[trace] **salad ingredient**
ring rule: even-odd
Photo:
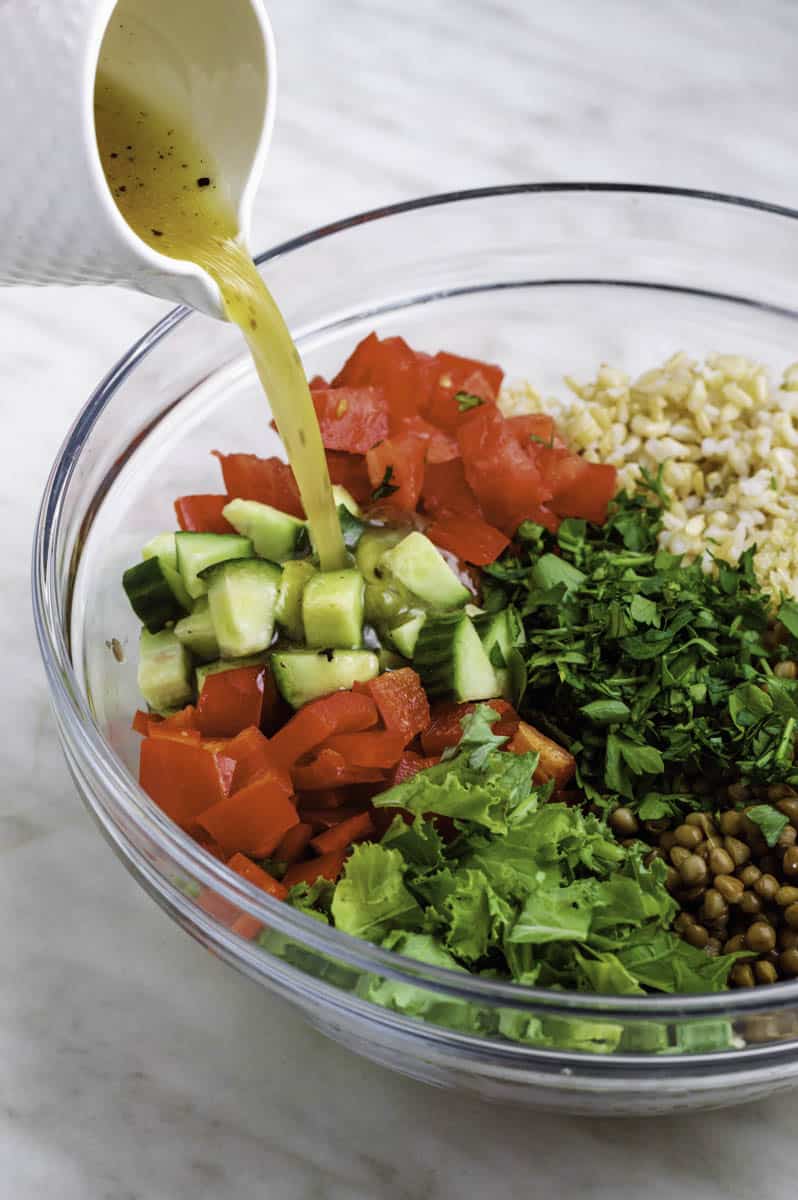
[[[429,615],[423,623],[414,647],[413,660],[428,696],[453,696],[460,701],[484,699],[498,694],[502,689],[494,669],[471,619],[464,612]]]
[[[274,631],[276,608],[281,574],[279,566],[264,560],[242,557],[215,563],[200,572],[199,581],[207,587],[210,613],[221,654],[228,658],[239,658],[264,651],[270,646]]]
[[[226,454],[216,451],[216,456],[220,463],[227,495],[231,497],[257,501],[301,519],[305,516],[294,475],[290,466],[280,458],[272,457],[264,459],[249,453]]]
[[[290,781],[284,773],[276,768],[266,768],[245,786],[232,792],[196,814],[196,821],[216,842],[228,856],[241,852],[255,859],[263,859],[270,856],[288,830],[298,823],[299,819],[292,798],[293,789]]]
[[[264,720],[264,706],[266,681],[269,671],[267,666],[237,667],[228,671],[213,673],[207,676],[200,691],[196,712],[196,724],[203,738],[224,738],[236,736],[240,731],[249,727],[259,728]]]
[[[176,516],[181,530],[206,533],[227,534],[235,532],[234,528],[226,517],[224,511],[229,499],[226,495],[217,495],[203,494],[179,497],[174,504]]]
[[[219,658],[221,654],[209,606],[207,595],[197,598],[190,613],[177,620],[174,626],[174,634],[190,653],[201,662],[208,662]]]
[[[272,506],[254,500],[234,499],[225,504],[224,517],[234,530],[251,541],[256,555],[275,562],[281,562],[307,552],[308,534],[306,523]]]
[[[226,862],[229,868],[257,887],[278,899],[285,899],[288,894],[287,888],[282,883],[275,879],[250,859],[240,853],[236,853]]]
[[[174,572],[157,557],[151,557],[126,570],[123,576],[123,586],[132,608],[149,632],[156,633],[169,623],[177,621],[185,614],[186,608],[173,585]]]
[[[152,634],[145,627],[141,633],[139,644],[138,683],[139,690],[149,706],[158,713],[185,705],[193,698],[193,689],[191,661],[185,648],[172,631],[167,628]]]
[[[209,591],[207,581],[200,578],[202,572],[213,565],[240,558],[251,558],[254,554],[251,540],[240,536],[180,531],[175,536],[177,556],[177,566],[188,594],[193,600]]]
[[[227,756],[210,752],[197,744],[177,740],[149,736],[142,741],[140,755],[140,782],[143,789],[174,822],[185,829],[191,829],[199,815],[224,800],[230,788],[235,762]]]
[[[381,675],[365,683],[355,685],[355,691],[364,693],[372,699],[387,730],[401,734],[406,745],[430,725],[430,713],[428,700],[418,675],[414,670],[404,667]]]
[[[633,381],[622,371],[603,365],[593,380],[583,385],[568,377],[573,399],[542,398],[529,386],[510,387],[502,400],[507,411],[543,407],[557,419],[569,445],[590,460],[617,467],[620,485],[631,491],[643,482],[645,470],[654,476],[662,468],[662,486],[669,503],[659,535],[659,545],[671,553],[700,560],[706,571],[713,570],[713,558],[736,564],[744,552],[755,546],[754,571],[764,589],[774,595],[798,593],[798,549],[793,535],[798,519],[798,363],[786,368],[780,386],[774,386],[765,368],[738,355],[717,354],[699,363],[681,352]]]
[[[379,661],[375,652],[364,650],[329,650],[297,650],[273,651],[271,658],[272,668],[279,691],[291,706],[298,709],[309,702],[339,690],[351,689],[355,683],[362,683],[377,676],[379,672]]]
[[[317,572],[313,564],[305,560],[284,562],[280,583],[275,614],[278,623],[293,641],[300,643],[304,641],[304,627],[302,617],[302,599],[305,587],[309,581]]]
[[[325,449],[363,454],[389,436],[389,410],[383,387],[366,386],[357,388],[339,387],[312,387],[311,393]]]
[[[423,604],[435,609],[457,608],[470,600],[470,592],[460,581],[430,539],[418,531],[413,531],[390,549],[384,551],[378,562],[377,571],[399,582]]]
[[[356,649],[362,645],[365,589],[363,577],[357,570],[348,569],[340,571],[316,574],[306,582],[302,596],[302,620],[305,641],[308,646],[320,648],[329,647],[348,649]]]
[[[274,735],[269,744],[275,762],[287,768],[294,766],[300,759],[337,733],[361,732],[378,724],[378,714],[376,706],[370,696],[357,692],[340,691],[314,700],[303,707]]]

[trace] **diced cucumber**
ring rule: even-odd
[[[359,571],[346,569],[315,575],[306,583],[302,597],[302,618],[307,646],[321,648],[329,647],[352,649],[359,647],[362,641],[365,583]]]
[[[269,505],[252,500],[234,499],[223,508],[223,515],[238,533],[250,539],[256,555],[277,562],[298,557],[309,552],[310,544],[306,523]]]
[[[150,708],[161,714],[186,705],[193,697],[191,661],[189,653],[171,630],[163,630],[152,634],[144,628],[141,633],[139,648],[138,681],[139,690]]]
[[[234,559],[252,558],[254,552],[251,540],[239,535],[202,533],[181,531],[175,535],[178,567],[184,584],[190,596],[195,599],[208,591],[207,580],[201,579],[200,574],[212,565]]]
[[[176,596],[167,573],[171,571],[158,557],[152,557],[126,570],[123,576],[123,586],[134,611],[150,633],[155,633],[167,624],[180,619],[186,610]]]
[[[408,666],[408,662],[406,658],[397,654],[386,648],[383,648],[377,651],[378,657],[380,673],[399,669]]]
[[[200,579],[208,585],[209,608],[221,655],[225,658],[234,658],[257,653],[268,648],[272,641],[281,571],[276,564],[260,559],[237,558],[205,568]]]
[[[519,619],[514,609],[508,608],[493,614],[487,614],[476,619],[474,623],[486,653],[495,671],[498,685],[501,690],[501,695],[509,699],[512,695],[511,673],[509,669],[510,655],[518,640],[519,628]]]
[[[158,558],[173,569],[177,571],[177,550],[174,532],[164,532],[153,537],[143,548],[141,554],[143,560]]]
[[[426,614],[414,614],[405,621],[389,630],[390,639],[398,651],[407,658],[412,658],[420,631],[426,619]]]
[[[263,653],[243,657],[239,659],[220,659],[196,667],[195,674],[195,682],[197,697],[201,692],[206,678],[210,675],[245,667],[265,665],[270,661],[268,654]]]
[[[313,699],[341,690],[349,690],[357,682],[366,682],[379,674],[379,662],[376,653],[364,650],[313,651],[307,650],[275,651],[271,656],[271,663],[274,679],[280,692],[288,703],[296,709]]]
[[[435,610],[445,610],[462,607],[471,597],[471,593],[459,580],[438,550],[429,539],[418,531],[413,531],[395,546],[385,552],[379,560],[377,567],[401,583],[426,605]]]
[[[302,595],[307,582],[317,573],[315,567],[306,560],[285,562],[283,568],[276,609],[276,619],[291,640],[298,642],[304,641],[304,628],[302,618]]]
[[[364,521],[349,511],[345,505],[339,503],[337,510],[341,530],[345,546],[349,550],[355,550],[359,543],[367,527]]]
[[[362,511],[358,503],[347,489],[340,485],[332,485],[332,492],[334,503],[338,509],[342,506],[346,508],[350,514],[358,518],[362,515]]]
[[[463,613],[450,613],[427,617],[416,642],[413,658],[413,665],[419,673],[428,695],[450,695],[460,701],[489,699],[501,694],[495,671],[485,651],[471,619]]]
[[[357,566],[367,583],[378,583],[384,581],[385,573],[379,569],[378,565],[385,551],[401,542],[407,536],[406,531],[394,528],[387,528],[372,526],[365,531],[358,544],[355,557]]]
[[[219,657],[220,651],[209,607],[209,601],[207,595],[198,598],[190,614],[178,621],[174,628],[175,635],[195,657],[203,661],[209,661]]]

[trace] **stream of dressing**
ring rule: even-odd
[[[244,334],[293,469],[322,570],[336,570],[348,564],[334,501],[319,427],[302,363],[283,318],[240,238],[237,223],[213,164],[188,131],[179,128],[163,114],[152,110],[149,103],[116,85],[107,75],[98,75],[95,90],[95,128],[102,165],[117,206],[135,233],[156,251],[171,257],[193,262],[208,272],[219,287],[226,315]]]

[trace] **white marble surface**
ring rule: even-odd
[[[164,308],[154,300],[114,291],[50,292],[0,291],[0,405],[4,429],[0,511],[5,547],[0,626],[4,650],[0,694],[7,732],[0,755],[0,911],[0,1194],[16,1200],[166,1200],[265,1197],[276,1200],[450,1200],[484,1196],[622,1197],[785,1200],[794,1194],[795,1119],[781,1099],[718,1114],[649,1123],[571,1120],[484,1107],[389,1075],[318,1038],[294,1014],[217,963],[165,919],[116,862],[79,805],[58,749],[29,616],[28,550],[38,497],[59,441],[96,380]],[[687,185],[746,194],[786,204],[798,201],[798,147],[794,133],[798,7],[789,0],[665,0],[657,5],[628,0],[567,0],[555,5],[529,0],[272,0],[283,77],[275,145],[254,221],[256,248],[352,211],[426,192],[525,179],[601,178]]]

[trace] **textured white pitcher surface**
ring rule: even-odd
[[[208,149],[235,204],[241,233],[248,237],[252,202],[272,132],[276,91],[275,49],[271,28],[260,0],[44,0],[0,0],[0,284],[118,284],[184,303],[221,318],[219,289],[206,273],[195,265],[161,255],[138,238],[119,212],[106,183],[95,139],[93,104],[98,63],[189,128]]]

